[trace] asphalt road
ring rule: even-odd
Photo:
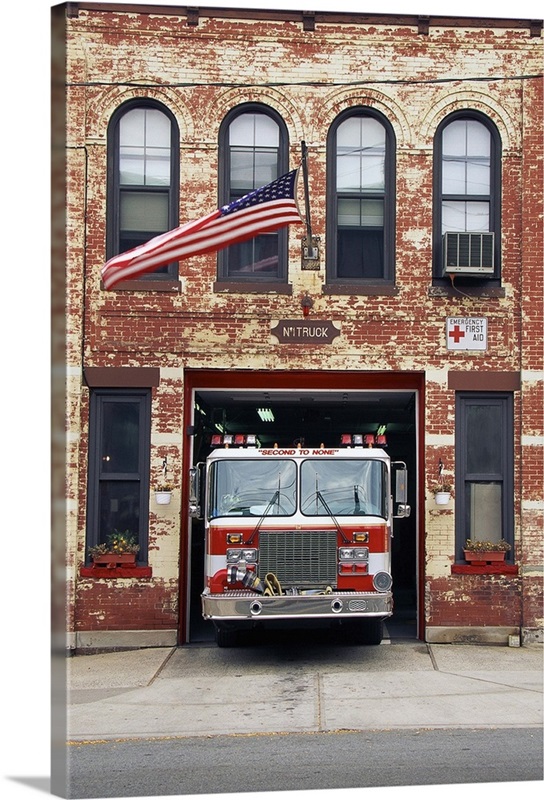
[[[68,754],[71,780],[68,798],[81,798],[261,792],[271,792],[342,788],[543,781],[543,740],[541,728],[528,728],[408,730],[265,735],[242,735],[88,742],[70,745]]]

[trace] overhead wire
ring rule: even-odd
[[[152,82],[130,81],[81,81],[67,82],[65,86],[74,87],[94,87],[117,86],[140,88],[204,88],[208,87],[227,88],[264,88],[287,87],[358,87],[378,85],[426,85],[448,83],[453,83],[521,81],[540,79],[544,76],[544,73],[518,75],[453,77],[418,79],[389,78],[354,81],[283,81],[258,83],[254,82],[220,81]]]

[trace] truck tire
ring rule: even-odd
[[[365,645],[380,645],[383,638],[383,619],[358,619],[356,620],[350,620],[346,628],[347,639],[354,644]]]
[[[233,647],[237,646],[239,642],[239,633],[237,629],[230,627],[226,627],[222,625],[215,625],[215,641],[217,646],[222,648]]]

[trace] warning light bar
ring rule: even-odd
[[[381,435],[369,434],[342,434],[340,441],[341,446],[350,447],[360,447],[365,446],[370,448],[375,446],[382,447],[386,447],[387,443],[386,436],[382,434]]]
[[[223,447],[227,448],[232,446],[239,447],[247,446],[248,447],[258,447],[259,443],[255,434],[213,434],[211,438],[211,447]]]

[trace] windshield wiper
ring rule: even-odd
[[[360,503],[358,490],[358,486],[354,484],[354,501],[355,505],[354,510],[358,514],[360,510]]]
[[[279,509],[281,493],[281,472],[278,476],[278,487],[269,501],[254,530],[253,531],[247,543],[247,544],[251,544],[268,514],[269,511],[276,501],[278,502],[278,513]]]
[[[324,507],[327,513],[333,521],[337,530],[340,534],[342,538],[344,543],[351,543],[349,539],[344,532],[326,501],[325,500],[320,490],[316,486],[316,498],[320,500]]]
[[[274,494],[268,503],[256,526],[246,544],[251,544],[253,540],[260,528],[264,520],[267,516],[270,509],[279,498],[280,496],[280,491],[276,490]]]

